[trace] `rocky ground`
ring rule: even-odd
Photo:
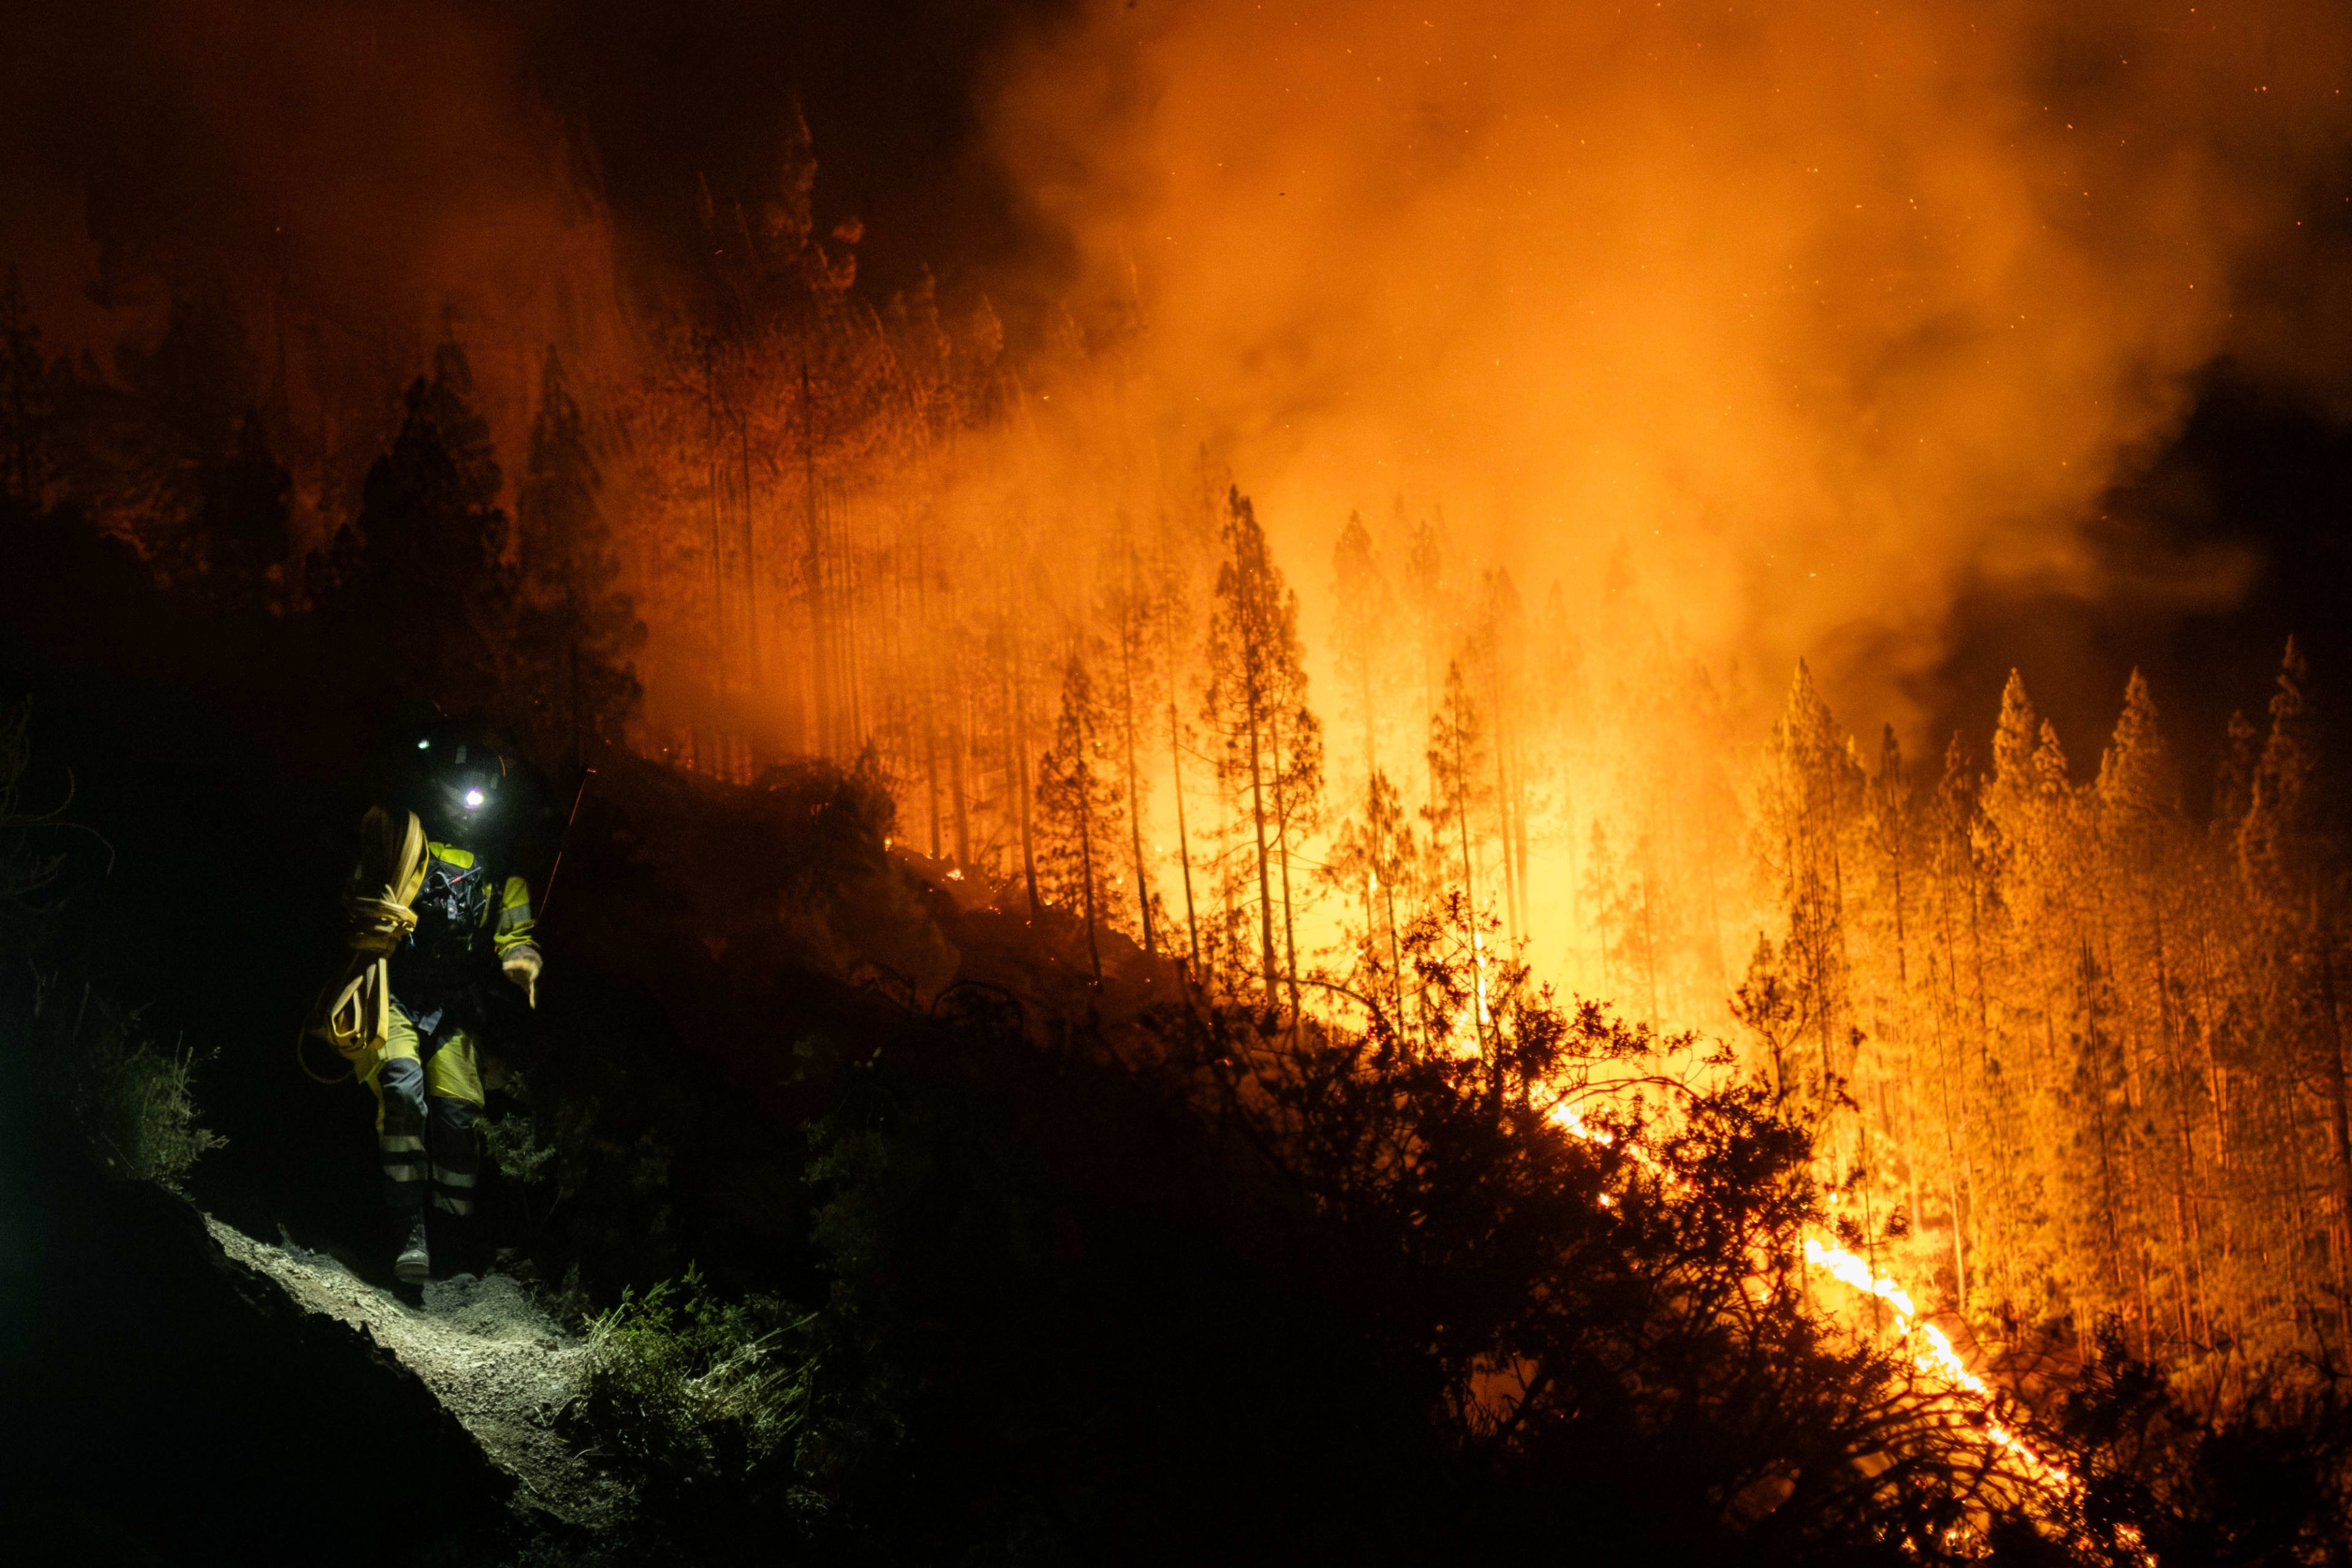
[[[337,1321],[412,1372],[479,1444],[489,1459],[520,1484],[516,1502],[578,1526],[597,1530],[614,1522],[627,1504],[628,1492],[558,1432],[556,1416],[584,1384],[587,1344],[559,1328],[521,1284],[503,1275],[463,1276],[425,1284],[417,1303],[355,1277],[336,1258],[294,1244],[268,1245],[207,1215],[207,1229],[227,1256],[268,1278],[299,1308]]]

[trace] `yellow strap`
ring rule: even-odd
[[[362,820],[360,862],[343,902],[351,924],[348,940],[353,954],[332,1001],[309,1032],[330,1042],[356,1069],[368,1057],[381,1050],[389,1032],[390,1003],[387,956],[415,928],[417,919],[410,905],[424,879],[425,840],[422,825],[412,812],[399,827],[382,807],[373,807]]]

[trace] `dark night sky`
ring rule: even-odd
[[[565,183],[596,188],[614,216],[623,261],[642,283],[695,242],[698,186],[753,200],[773,185],[795,104],[806,114],[821,170],[815,205],[821,229],[855,216],[866,225],[860,268],[877,295],[911,284],[928,266],[949,291],[1051,289],[1055,248],[981,144],[976,100],[987,61],[1024,27],[1051,21],[1055,6],[1027,0],[977,5],[905,0],[857,5],[712,0],[658,5],[590,0],[291,5],[283,0],[222,0],[202,6],[97,0],[88,5],[46,5],[17,25],[0,72],[0,252],[18,263],[50,330],[102,337],[107,328],[73,319],[93,279],[168,283],[209,269],[291,269],[346,303],[384,275],[424,269],[488,206],[551,206]]]
[[[2126,675],[2137,666],[2148,677],[2184,766],[2189,806],[2200,810],[2230,710],[2242,708],[2259,726],[2287,636],[2297,637],[2324,691],[2352,690],[2352,428],[2305,391],[2217,364],[2202,379],[2198,402],[2185,427],[2116,489],[2093,537],[2116,581],[2147,555],[2234,546],[2256,563],[2244,596],[2226,609],[2188,609],[2117,595],[2095,601],[2063,592],[1976,589],[1955,605],[1957,644],[1928,697],[1942,733],[1957,727],[1970,738],[1980,762],[2007,671],[2020,668],[2041,710],[2057,725],[2078,775],[2087,776],[2116,716]]]
[[[726,0],[651,6],[625,0],[570,0],[567,4],[516,8],[530,20],[530,62],[545,92],[586,128],[615,208],[638,217],[640,237],[662,245],[691,232],[694,178],[706,173],[717,187],[752,188],[769,173],[784,106],[795,98],[806,114],[821,163],[820,220],[859,216],[870,237],[860,250],[869,280],[884,291],[906,285],[927,265],[948,278],[1031,276],[1050,235],[1024,218],[1011,184],[980,145],[974,79],[998,47],[1020,28],[1047,20],[1061,7],[1043,0],[977,5],[943,0],[884,0],[858,5]]]

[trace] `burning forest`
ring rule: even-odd
[[[1457,1561],[1501,1552],[1610,1561],[2341,1563],[2352,1543],[2352,815],[2343,521],[2352,485],[2352,26],[2315,5],[1372,10],[1156,4],[635,8],[228,1],[18,19],[0,101],[0,1346],[15,1532],[121,1561],[298,1560],[320,1547],[383,1563]],[[354,1445],[385,1472],[351,1501]]]

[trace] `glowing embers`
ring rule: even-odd
[[[1563,1101],[1553,1108],[1549,1116],[1550,1121],[1570,1135],[1582,1141],[1606,1145],[1616,1142],[1616,1134],[1609,1129],[1588,1122],[1580,1108]]]

